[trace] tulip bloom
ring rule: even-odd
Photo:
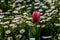
[[[35,22],[39,22],[40,20],[40,12],[34,11],[32,15],[32,21]]]

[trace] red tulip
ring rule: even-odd
[[[40,12],[34,11],[32,15],[32,21],[35,22],[39,22],[40,20]]]

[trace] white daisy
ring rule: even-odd
[[[16,20],[12,20],[12,22],[16,22]]]
[[[20,10],[20,8],[16,8],[16,10]]]
[[[48,21],[53,18],[49,17],[45,20]]]
[[[42,22],[45,22],[47,20],[42,20]]]
[[[1,23],[1,18],[0,21]]]
[[[10,12],[6,12],[3,14],[10,14]]]
[[[12,38],[13,37],[8,37],[7,40],[11,40]]]
[[[27,20],[32,20],[32,18],[27,18]]]
[[[26,15],[28,13],[24,12],[23,15]]]
[[[46,17],[44,17],[44,16],[40,16],[41,19]]]
[[[33,5],[38,5],[40,3],[36,3]]]
[[[15,24],[10,24],[9,26],[13,28],[16,28],[18,26]]]
[[[40,10],[40,12],[44,10],[40,9],[39,12]]]
[[[60,26],[60,24],[56,23],[53,24],[56,26]]]
[[[5,15],[1,15],[0,18],[3,18],[4,16]]]
[[[12,31],[8,30],[4,32],[7,34],[10,34],[11,32]]]
[[[23,33],[25,32],[25,29],[22,29],[18,32]]]
[[[42,36],[42,38],[46,39],[47,38],[52,38],[52,36]]]
[[[2,22],[0,22],[1,25],[2,23],[2,25],[6,23]]]
[[[1,0],[1,2],[5,2],[5,0]]]
[[[8,26],[3,26],[4,28],[8,28]]]
[[[35,38],[29,38],[29,40],[35,40]]]
[[[14,13],[18,13],[18,11],[16,10],[14,11],[12,12]]]
[[[16,35],[16,37],[20,37],[21,39],[22,35],[18,34],[20,35]]]
[[[32,4],[28,5],[31,6],[32,6]]]
[[[40,25],[37,25],[37,27],[40,27]]]
[[[46,6],[42,6],[42,8],[48,9],[48,7]]]
[[[46,25],[42,25],[42,28],[46,27],[44,26]]]
[[[45,4],[42,3],[39,5],[43,6]]]
[[[54,9],[55,7],[56,6],[51,6],[51,9]]]
[[[8,18],[3,18],[6,19],[10,19]]]
[[[35,6],[36,9],[40,7],[39,6]]]
[[[30,23],[27,25],[32,26],[32,24]]]
[[[0,11],[1,12],[2,12],[1,8]]]
[[[57,38],[60,40],[60,37]]]
[[[13,19],[18,20],[19,20],[19,17],[17,17]]]
[[[25,6],[20,7],[23,8],[25,8]]]
[[[9,24],[9,21],[7,21],[3,23],[8,24]]]
[[[58,34],[59,36],[60,38],[60,34]]]
[[[59,14],[60,16],[60,13]]]
[[[60,20],[60,18],[57,19]]]

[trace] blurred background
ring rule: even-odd
[[[60,0],[0,0],[0,40],[60,40]],[[32,13],[35,11],[39,11],[40,13],[40,21],[37,23],[33,23],[32,20]]]

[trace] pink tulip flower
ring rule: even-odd
[[[32,15],[32,22],[39,22],[40,20],[40,12],[36,11],[34,11]]]

